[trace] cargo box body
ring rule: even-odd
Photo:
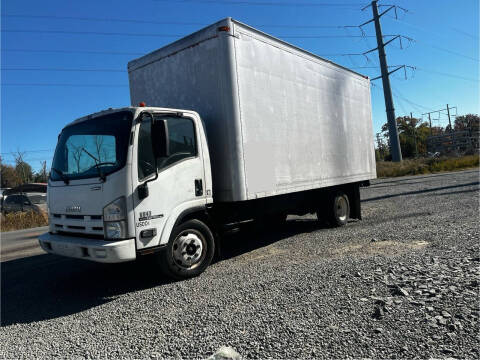
[[[376,178],[370,94],[370,83],[368,78],[277,39],[234,20],[228,18],[138,59],[131,61],[128,66],[132,106],[144,101],[149,106],[167,107],[193,110],[199,113],[205,123],[211,161],[214,202],[241,201],[367,180]]]

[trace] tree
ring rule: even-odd
[[[427,122],[422,123],[420,119],[407,117],[399,117],[396,119],[397,123],[400,144],[403,157],[407,158],[416,156],[418,154],[426,153],[426,140],[430,133],[430,129]],[[386,137],[388,133],[388,124],[384,124],[382,127],[382,131]]]
[[[19,178],[20,178],[21,184],[27,183],[31,181],[33,177],[32,167],[26,162],[25,162],[23,158],[25,153],[24,152],[17,151],[17,152],[18,153],[14,154],[15,162],[15,170]]]
[[[0,166],[0,170],[1,188],[11,188],[20,185],[21,181],[20,177],[18,175],[13,166],[1,163]]]
[[[41,161],[41,169],[37,172],[34,175],[33,181],[35,182],[42,183],[46,183],[48,180],[48,173],[46,168],[47,162],[45,161]]]
[[[400,147],[402,150],[402,156],[406,158],[416,156],[421,150],[426,149],[426,138],[424,135],[424,129],[429,125],[426,123],[420,123],[420,119],[414,118],[407,116],[401,116],[397,118],[398,136],[399,141],[400,139]],[[382,127],[382,131],[386,136],[388,132],[388,124],[384,124]]]
[[[479,128],[480,118],[478,115],[474,114],[469,114],[465,115],[455,117],[454,127],[455,131],[479,131]]]

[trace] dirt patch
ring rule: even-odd
[[[251,252],[244,254],[239,257],[239,259],[249,261],[257,260],[269,257],[273,257],[285,254],[287,251],[283,249],[280,249],[273,244],[271,245],[257,249]]]
[[[420,250],[428,246],[429,242],[424,241],[402,242],[394,241],[379,241],[375,242],[371,242],[362,244],[346,244],[331,250],[330,254],[334,257],[355,256],[361,256],[384,255],[390,256],[402,254],[408,251],[415,250]]]

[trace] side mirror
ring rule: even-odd
[[[162,119],[155,120],[155,118],[152,122],[151,130],[152,144],[152,148],[155,159],[169,156],[169,142],[168,129],[166,120]]]

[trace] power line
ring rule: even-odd
[[[39,150],[31,150],[21,151],[21,153],[43,152],[54,151],[54,149],[41,149]],[[14,152],[2,152],[0,153],[1,155],[12,154],[18,154],[18,151]]]
[[[416,67],[411,67],[414,71],[417,70],[428,73],[430,73],[438,75],[443,76],[460,79],[463,80],[475,82],[480,82],[480,79],[471,78],[465,77],[459,75],[431,70],[423,68],[421,68],[414,66]],[[350,67],[350,69],[376,69],[379,67],[377,66],[353,66],[355,67]],[[392,67],[399,67],[404,65],[394,65],[392,66],[388,66],[389,68]]]
[[[53,30],[38,30],[2,29],[1,31],[4,33],[34,33],[57,34],[80,35],[88,35],[111,36],[120,36],[143,37],[183,37],[187,35],[175,34],[142,33],[111,32],[83,31],[75,31]],[[277,37],[283,38],[287,39],[288,38],[296,39],[294,38],[313,38],[311,39],[320,38],[355,38],[374,37],[376,36],[358,35],[277,35]],[[395,35],[384,35],[386,37],[393,36]]]
[[[175,3],[183,3],[187,4],[196,3],[210,4],[231,5],[238,5],[261,6],[284,6],[307,7],[311,6],[314,7],[353,7],[357,8],[360,4],[358,3],[329,3],[307,2],[280,2],[276,1],[272,2],[258,1],[260,2],[248,1],[233,1],[211,0],[184,0],[180,1],[175,1]],[[153,0],[159,2],[165,2],[172,3],[172,0]]]
[[[418,40],[415,41],[421,43],[423,43],[422,44],[437,50],[452,54],[453,55],[465,58],[478,62],[480,61],[478,58],[471,57],[471,56],[456,52],[445,48],[430,44],[426,42]]]
[[[151,37],[182,37],[186,35],[177,34],[139,33],[112,32],[83,31],[74,31],[52,30],[32,30],[6,29],[2,29],[1,32],[4,33],[39,33],[52,34],[85,35],[91,35],[114,36],[128,36]]]
[[[39,87],[43,86],[48,87],[99,87],[103,88],[114,87],[128,87],[128,85],[116,84],[83,84],[63,83],[1,83],[0,85],[3,86],[26,86]]]
[[[57,72],[55,71],[64,72],[117,72],[124,73],[128,72],[126,70],[116,69],[91,69],[69,68],[18,68],[6,67],[2,67],[1,70],[4,71],[48,71]]]
[[[405,101],[411,105],[428,110],[432,110],[431,109],[425,106],[414,102],[410,100],[401,94],[400,91],[392,86],[393,92],[395,95],[397,97]]]
[[[138,56],[145,55],[146,52],[122,52],[106,51],[84,50],[72,50],[50,49],[1,49],[2,52],[17,52],[40,53],[55,53],[78,54],[83,54],[116,55]]]
[[[460,79],[463,80],[474,82],[480,82],[480,80],[478,79],[471,78],[465,77],[459,75],[442,72],[432,70],[428,70],[423,68],[420,68],[416,67],[416,70],[419,70],[425,72],[443,76]]]
[[[78,54],[94,54],[105,55],[103,54],[112,55],[121,55],[136,56],[140,56],[144,55],[150,51],[140,52],[124,52],[106,51],[84,50],[73,50],[51,49],[1,49],[2,52],[16,52],[39,53],[55,53]],[[340,54],[316,54],[319,56],[326,56],[324,57],[330,56],[334,57],[335,56],[341,57],[346,56],[358,56],[363,54],[356,53],[348,54],[349,53],[344,54]]]
[[[392,18],[398,22],[423,32],[427,34],[432,35],[436,37],[439,37],[446,38],[436,33],[428,30],[424,28],[396,18]],[[472,34],[466,32],[462,30],[451,27],[447,27],[450,29],[458,33],[478,40],[480,38],[479,37]]]
[[[472,38],[477,40],[480,39],[480,37],[477,36],[466,32],[462,30],[455,28],[451,27],[449,28],[453,30],[453,31],[457,31],[456,32]]]
[[[412,106],[416,109],[418,113],[422,113],[423,109],[427,110],[431,110],[431,109],[423,105],[414,102],[407,98],[396,88],[392,86],[392,91],[396,98],[397,98],[407,103]],[[383,87],[379,84],[374,87],[377,88],[378,86],[378,90],[383,89]]]
[[[3,17],[16,18],[46,19],[55,20],[74,20],[85,21],[108,22],[120,22],[124,23],[147,24],[174,25],[198,25],[202,26],[207,24],[198,22],[167,21],[158,21],[138,19],[132,19],[110,18],[86,17],[67,16],[45,15],[37,15],[15,14],[2,14]]]
[[[38,19],[61,20],[75,20],[82,21],[105,22],[119,22],[123,23],[146,24],[173,25],[192,25],[205,26],[210,24],[198,22],[166,21],[159,21],[139,19],[110,18],[88,17],[65,16],[47,15],[36,15],[14,14],[2,14],[2,16],[12,18],[27,18]],[[339,29],[346,27],[343,25],[303,25],[281,24],[251,24],[257,27],[282,28],[314,29],[326,28]]]

